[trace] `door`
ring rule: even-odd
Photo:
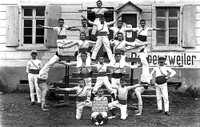
[[[128,26],[129,27],[136,28],[137,26],[137,14],[122,14],[122,21],[126,23]],[[137,33],[135,32],[126,32],[125,38],[126,36],[126,41],[131,42],[133,42],[137,36]]]

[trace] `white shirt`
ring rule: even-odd
[[[126,47],[127,45],[134,46],[135,46],[135,44],[130,42],[128,42],[124,40],[121,41],[115,40],[110,43],[113,44],[114,44],[114,51],[116,49],[120,49],[124,51],[126,51]]]
[[[121,28],[116,27],[112,27],[109,29],[113,31],[114,38],[117,37],[117,33],[122,33],[123,35],[124,36],[125,36],[125,32],[128,30],[132,30],[132,28],[121,27]]]
[[[108,64],[104,64],[106,63],[102,64],[99,63],[95,66],[97,67],[97,71],[100,72],[107,72],[107,68]]]
[[[81,48],[90,48],[88,47],[92,44],[90,42],[92,41],[84,40],[86,41],[80,40],[77,41],[78,46],[79,50]]]
[[[28,74],[30,69],[39,70],[41,69],[43,65],[41,60],[37,59],[33,60],[29,60],[27,63],[26,71]]]
[[[53,27],[53,31],[54,29],[56,31],[58,35],[67,35],[67,29],[69,29],[69,26],[63,25],[62,29],[61,27]]]
[[[161,76],[164,74],[164,75],[168,76],[169,75],[169,77],[173,77],[177,73],[172,69],[170,67],[162,66],[162,67],[160,67],[160,70],[159,67],[155,67],[152,71],[151,73],[152,76],[155,73],[156,74],[156,77]],[[162,73],[161,73],[162,70]],[[169,73],[170,73],[170,76]],[[163,73],[163,74],[162,73]]]
[[[96,14],[100,14],[104,15],[104,13],[109,11],[109,9],[103,8],[94,8],[90,10]]]
[[[76,91],[76,93],[77,95],[82,97],[82,96],[86,96],[87,95],[87,91],[89,87],[88,86],[86,86],[82,88],[78,86],[72,88],[65,88],[65,90],[67,90],[67,91]],[[83,90],[83,91],[82,91]],[[82,91],[82,92],[81,91]],[[80,92],[81,92],[81,93]],[[79,95],[78,94],[79,94]]]
[[[147,36],[148,35],[148,31],[152,31],[153,29],[154,28],[147,27],[141,28],[143,27],[139,27],[135,28],[132,28],[137,31],[137,35]]]

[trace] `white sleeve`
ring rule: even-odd
[[[53,31],[54,30],[58,33],[59,32],[59,28],[57,27],[53,27]]]

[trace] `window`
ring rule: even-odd
[[[44,44],[44,29],[39,29],[35,26],[38,24],[44,25],[45,23],[45,7],[23,7],[22,10],[22,31],[23,35],[22,42],[24,44]]]
[[[178,45],[179,43],[180,37],[179,39],[180,31],[180,8],[178,7],[156,7],[156,27],[159,28],[164,28],[167,30],[165,31],[156,31],[156,45],[159,46],[165,46]]]

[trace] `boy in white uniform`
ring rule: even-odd
[[[162,84],[156,81],[155,85],[156,89],[157,103],[158,109],[158,113],[161,113],[162,111],[162,97],[164,101],[164,107],[165,115],[166,115],[170,116],[169,107],[168,91],[167,82],[166,82],[169,78],[173,77],[176,73],[174,70],[169,67],[165,67],[166,57],[161,56],[158,58],[158,62],[159,66],[154,68],[151,73],[152,76],[155,73],[157,79],[159,76],[164,76],[164,80],[165,80]]]
[[[116,107],[120,108],[121,114],[121,119],[124,120],[126,119],[128,115],[127,110],[127,98],[128,92],[130,89],[134,89],[136,87],[134,86],[125,86],[124,82],[123,84],[119,84],[118,87],[112,87],[112,88],[117,90],[118,94],[117,96],[117,100],[110,103],[108,105],[109,108],[112,116],[108,117],[108,119],[116,118],[114,108],[115,110],[115,106]]]
[[[68,66],[76,66],[78,70],[78,77],[83,79],[84,80],[87,87],[91,87],[92,83],[91,74],[91,68],[87,66],[91,66],[89,65],[92,64],[86,61],[88,56],[87,57],[87,53],[86,52],[82,52],[81,54],[81,58],[82,64],[79,64],[77,60],[77,62],[67,63],[65,63],[61,62],[64,64]],[[87,92],[87,98],[88,102],[90,100],[91,92],[89,89]]]
[[[102,125],[106,123],[107,121],[107,112],[93,112],[91,115],[92,123],[95,123],[95,125]],[[97,97],[94,98],[94,101],[108,101],[107,97],[103,95],[104,93],[103,89],[99,88],[97,92]],[[99,116],[97,115],[101,115],[102,118],[100,119],[96,118]]]
[[[91,102],[86,101],[87,99],[87,90],[91,90],[94,88],[86,86],[85,87],[85,83],[84,79],[80,79],[79,78],[78,83],[79,81],[78,86],[70,88],[61,88],[57,87],[56,89],[58,90],[71,91],[76,91],[77,96],[76,105],[76,119],[79,120],[81,119],[83,108],[86,106],[90,106],[92,105]]]
[[[70,40],[67,40],[67,30],[69,30],[73,27],[67,26],[65,26],[64,23],[64,19],[60,19],[58,20],[59,26],[60,27],[52,27],[40,25],[41,24],[37,25],[37,26],[41,28],[53,30],[57,32],[57,42],[56,40],[57,45],[57,49],[56,53],[44,66],[40,71],[39,74],[42,75],[43,73],[47,73],[47,75],[50,69],[60,58],[60,56],[64,55],[62,53],[64,49],[64,48],[68,48],[68,44],[72,43],[74,41]]]
[[[97,26],[98,30],[98,35],[95,47],[94,48],[91,59],[94,60],[96,60],[96,55],[97,57],[98,52],[100,49],[102,45],[103,44],[106,51],[108,55],[109,60],[113,59],[112,58],[112,52],[110,46],[109,40],[107,35],[108,33],[108,25],[111,25],[115,23],[121,16],[120,16],[117,18],[118,19],[111,22],[105,22],[105,20],[102,16],[100,19],[100,22],[96,23],[89,20],[87,20],[89,24],[91,24]],[[83,15],[82,17],[85,19],[86,19]]]
[[[38,86],[37,79],[39,72],[43,65],[42,64],[41,60],[37,59],[37,52],[36,50],[32,50],[31,53],[32,59],[27,62],[26,71],[28,73],[28,77],[30,92],[31,101],[31,105],[34,105],[35,103],[34,88],[35,86],[37,97],[37,102],[40,106],[41,100],[41,92]]]

